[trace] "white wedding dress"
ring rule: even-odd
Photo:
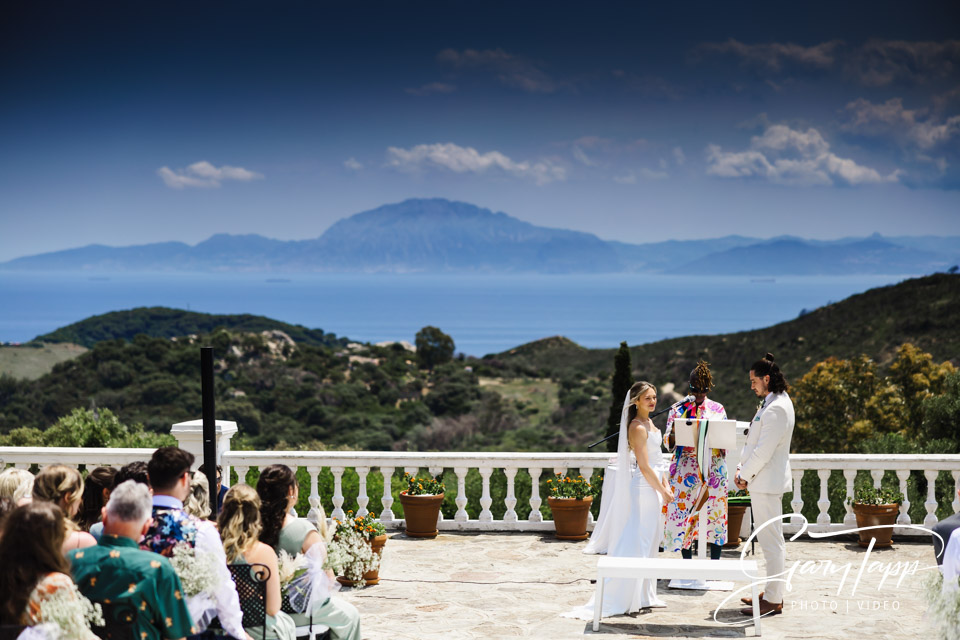
[[[605,553],[612,557],[656,557],[664,530],[664,520],[662,495],[650,485],[637,466],[633,452],[627,447],[629,453],[622,450],[626,445],[626,426],[622,423],[620,447],[618,454],[617,476],[613,496],[603,496],[612,502],[596,525],[585,553]],[[605,579],[602,617],[631,613],[647,607],[665,607],[666,603],[656,597],[656,579],[614,579]],[[661,452],[662,435],[659,430],[648,431],[647,444],[648,463],[660,479],[667,473],[668,465]],[[560,615],[589,621],[593,619],[594,601],[592,597],[587,604]],[[631,471],[621,478],[619,469],[627,467]]]

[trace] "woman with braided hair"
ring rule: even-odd
[[[706,518],[706,536],[711,559],[720,559],[722,546],[727,540],[727,472],[724,449],[712,449],[709,453],[709,465],[706,477],[701,476],[696,447],[677,446],[673,454],[669,466],[670,484],[676,497],[675,501],[664,506],[666,521],[662,545],[665,551],[680,551],[683,558],[690,559],[699,534],[699,518]],[[725,408],[719,403],[706,397],[713,384],[709,363],[700,360],[689,376],[689,390],[695,400],[680,405],[670,412],[667,422],[665,440],[669,439],[675,419],[726,419]],[[678,580],[674,586],[690,588],[703,588],[701,584],[683,584]]]

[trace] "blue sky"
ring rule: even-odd
[[[475,203],[538,224],[593,232],[603,238],[637,242],[738,234],[766,237],[785,234],[824,238],[871,234],[960,234],[960,45],[949,3],[708,3],[461,3],[146,2],[44,3],[15,0],[0,8],[0,260],[93,243],[123,245],[172,240],[196,243],[217,232],[256,233],[279,239],[315,238],[340,217],[406,198],[439,196]]]

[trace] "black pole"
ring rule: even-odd
[[[212,516],[215,520],[219,510],[216,477],[217,454],[216,447],[215,401],[214,390],[213,355],[213,347],[201,347],[202,418],[203,436],[203,464],[210,489],[210,503]]]

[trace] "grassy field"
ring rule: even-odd
[[[56,364],[72,359],[86,352],[87,348],[73,344],[67,343],[56,344],[44,343],[42,347],[20,346],[0,346],[0,374],[22,379],[34,380],[51,371]]]
[[[484,390],[496,392],[506,400],[515,403],[518,409],[530,419],[531,424],[536,425],[549,420],[552,413],[559,408],[558,393],[559,384],[548,378],[537,378],[529,379],[489,378],[481,377],[478,382]]]

